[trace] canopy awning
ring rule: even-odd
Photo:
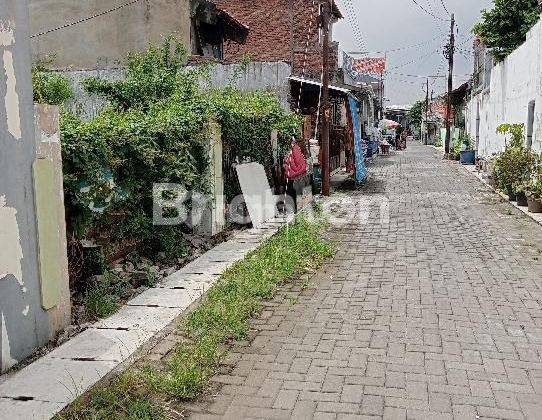
[[[323,83],[308,79],[306,79],[296,76],[290,76],[289,80],[305,84],[313,85],[315,86],[322,87],[322,84]],[[348,94],[352,92],[352,90],[332,85],[329,85],[329,89],[343,93]]]
[[[395,121],[387,119],[384,119],[380,121],[380,125],[382,128],[391,129],[392,129],[397,127],[401,125]]]

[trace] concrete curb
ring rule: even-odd
[[[130,301],[115,314],[99,322],[46,355],[19,371],[4,377],[0,383],[0,418],[14,420],[43,420],[51,418],[105,377],[141,356],[142,348],[149,348],[149,343],[157,341],[164,330],[207,292],[226,270],[277,232],[280,227],[294,218],[273,218],[261,228],[238,232],[228,241],[220,244],[183,268],[165,279],[155,287],[147,290]]]

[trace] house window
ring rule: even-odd
[[[211,57],[220,60],[222,59],[223,29],[220,24],[215,15],[209,12],[208,8],[204,4],[200,4],[197,8],[192,20],[192,54],[207,57]]]
[[[526,145],[528,149],[531,149],[532,145],[533,135],[534,121],[535,113],[535,102],[534,100],[529,102],[528,109],[527,131],[527,143]]]

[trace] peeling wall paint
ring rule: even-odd
[[[7,119],[8,131],[18,140],[20,140],[22,136],[21,127],[20,112],[19,97],[17,92],[15,71],[13,61],[13,55],[11,51],[5,50],[3,56],[4,70],[7,76],[6,81],[7,88],[5,98],[5,104]]]
[[[0,178],[0,371],[4,371],[33,352],[35,348],[46,343],[50,339],[49,314],[41,308],[36,239],[36,231],[31,167],[36,155],[34,128],[31,76],[31,60],[28,21],[28,9],[26,0],[0,0],[0,167],[2,171]]]
[[[15,39],[13,27],[14,26],[13,22],[4,22],[0,21],[0,46],[6,47],[10,46],[15,43]]]
[[[70,323],[70,300],[67,263],[62,181],[62,167],[58,123],[58,107],[34,107],[31,78],[31,58],[27,0],[0,0],[0,166],[1,170],[0,181],[0,373],[32,354],[35,349],[45,344]],[[50,189],[50,200],[55,203],[57,217],[49,215],[50,219],[62,226],[54,236],[61,236],[61,240],[53,238],[45,245],[63,256],[57,260],[63,275],[58,281],[62,283],[60,300],[56,306],[46,310],[42,304],[42,293],[38,252],[38,237],[35,206],[36,196],[33,186],[32,166],[38,157],[49,159],[54,163],[54,185]]]
[[[3,249],[0,255],[0,280],[11,274],[16,278],[20,286],[24,287],[21,264],[21,260],[23,256],[20,240],[19,230],[16,217],[16,209],[6,206],[6,201],[5,196],[0,196],[0,243]]]
[[[1,313],[0,321],[1,337],[0,346],[1,350],[0,355],[0,360],[1,364],[0,367],[2,371],[8,369],[17,363],[17,361],[11,357],[11,350],[10,346],[9,337],[7,333],[6,323],[5,318],[3,313]]]
[[[14,66],[13,54],[10,50],[5,49],[3,53],[3,65],[6,76],[6,83],[5,106],[7,117],[8,130],[18,141],[22,136],[21,130],[20,109],[19,98],[17,93],[16,78]],[[0,21],[0,46],[6,48],[11,46],[15,44],[14,26],[14,22],[4,22]]]

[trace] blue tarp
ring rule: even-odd
[[[349,94],[349,104],[351,112],[353,125],[354,137],[355,170],[355,178],[357,182],[361,182],[367,177],[368,171],[365,165],[365,157],[362,146],[361,131],[358,109],[358,102],[356,98]]]

